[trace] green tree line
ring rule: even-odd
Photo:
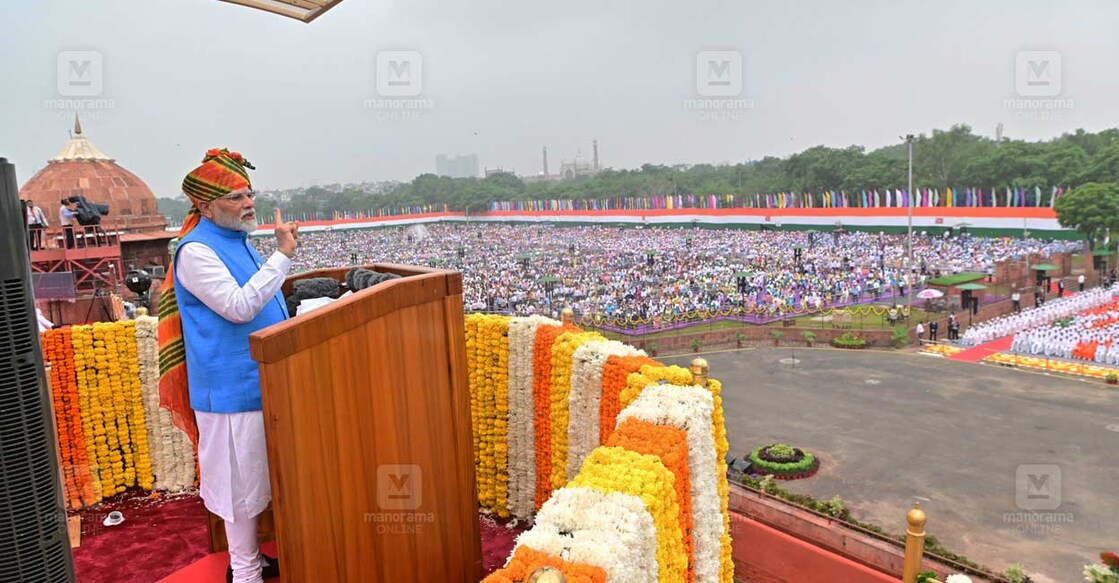
[[[588,179],[529,183],[507,173],[481,178],[449,178],[427,173],[382,194],[366,194],[357,190],[335,193],[313,187],[282,205],[284,212],[329,217],[345,211],[387,209],[426,204],[447,205],[452,210],[477,212],[496,201],[601,198],[668,195],[745,194],[783,192],[855,191],[906,187],[907,155],[905,143],[868,151],[860,145],[843,148],[816,146],[784,158],[772,157],[730,165],[697,164],[683,169],[650,163],[633,170],[607,169]],[[1081,129],[1046,141],[1030,142],[1005,138],[999,141],[975,134],[967,124],[916,136],[914,150],[914,186],[918,188],[1015,187],[1040,187],[1047,193],[1050,187],[1119,182],[1119,128],[1092,133]],[[184,198],[174,204],[161,199],[159,208],[173,219],[180,220],[188,207]],[[260,216],[271,216],[271,200],[259,200]]]

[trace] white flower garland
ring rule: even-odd
[[[529,520],[535,509],[535,446],[534,431],[535,413],[533,395],[533,351],[537,329],[541,325],[560,325],[557,321],[541,316],[511,317],[508,334],[508,402],[509,416],[507,429],[508,473],[508,509],[513,516]]]
[[[648,387],[627,407],[618,415],[617,424],[631,417],[654,424],[671,426],[685,430],[687,434],[688,462],[694,541],[695,581],[720,581],[721,540],[724,528],[717,486],[717,460],[712,421],[714,402],[711,392],[697,386],[678,386],[665,384]]]
[[[159,376],[158,319],[148,316],[136,317],[136,329],[137,355],[148,436],[150,457],[152,462],[152,471],[155,477],[153,489],[167,491],[182,491],[193,487],[195,479],[195,463],[193,447],[185,433],[173,424],[171,413],[159,405]]]
[[[613,583],[652,583],[658,580],[658,566],[656,558],[657,538],[653,520],[641,499],[635,496],[618,492],[605,493],[586,487],[566,487],[555,491],[538,513],[535,526],[518,537],[517,546],[524,546],[568,561],[601,567],[606,573],[606,580]]]
[[[568,453],[566,475],[569,481],[578,473],[586,456],[600,444],[600,433],[599,429],[603,371],[607,358],[612,355],[625,356],[632,356],[644,353],[626,344],[615,341],[590,341],[580,346],[574,354],[571,389],[569,396]]]

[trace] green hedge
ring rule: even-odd
[[[832,340],[832,345],[841,348],[863,348],[867,346],[867,342],[865,339],[855,336],[852,332],[847,332]]]
[[[986,277],[984,273],[966,272],[957,274],[935,278],[928,280],[928,284],[932,285],[951,286],[976,281]]]
[[[779,474],[798,474],[810,470],[815,462],[815,457],[804,451],[804,456],[800,461],[789,463],[776,463],[765,460],[760,457],[760,453],[763,447],[759,447],[752,451],[749,456],[752,465],[756,468],[764,471],[768,471]]]
[[[905,543],[905,535],[891,535],[879,526],[854,519],[840,497],[836,496],[829,502],[820,501],[810,495],[792,493],[779,487],[771,476],[760,478],[753,478],[745,474],[735,473],[729,479],[745,486],[763,491],[792,504],[830,515],[855,526]],[[990,569],[946,548],[932,535],[926,533],[925,550],[940,557],[962,564],[982,572],[992,573]]]

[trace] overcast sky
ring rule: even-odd
[[[731,162],[792,153],[815,145],[876,147],[897,142],[897,136],[965,123],[990,136],[1001,121],[1008,137],[1041,140],[1081,127],[1093,131],[1119,125],[1119,3],[1113,0],[913,1],[883,0],[768,2],[570,0],[562,3],[491,0],[347,0],[311,24],[212,0],[46,0],[4,3],[0,27],[0,154],[16,164],[21,185],[64,147],[77,99],[96,99],[82,114],[85,133],[99,148],[145,180],[159,196],[177,196],[181,179],[211,146],[241,150],[258,168],[253,174],[257,189],[367,180],[406,180],[433,169],[436,154],[477,153],[481,165],[532,174],[540,172],[541,146],[547,145],[553,174],[562,159],[590,155],[592,140],[598,138],[602,165],[625,169],[645,163]],[[737,99],[738,119],[706,120],[711,111],[688,103],[704,93],[733,91],[741,80],[741,92],[699,104],[707,109]],[[416,51],[423,63],[395,56],[396,69],[376,65],[381,51]],[[385,120],[393,104],[419,107],[419,119]],[[1027,113],[1006,100],[1052,98],[1061,100]],[[403,84],[381,89],[420,95],[379,95],[377,72]],[[702,51],[740,52],[741,68],[723,52],[697,60]],[[100,55],[101,79],[80,78],[98,67],[89,52]],[[1021,51],[1056,51],[1059,63],[1048,53],[1020,58]],[[75,73],[68,60],[92,63]],[[1025,63],[1025,76],[1016,76],[1016,60]]]

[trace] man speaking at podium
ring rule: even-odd
[[[276,225],[277,251],[265,261],[248,241],[248,234],[257,228],[253,190],[246,170],[254,168],[239,153],[216,149],[208,151],[201,165],[186,175],[181,188],[193,204],[179,234],[180,240],[159,301],[160,380],[160,404],[171,410],[175,421],[198,445],[201,495],[207,509],[224,520],[231,558],[227,579],[237,583],[260,583],[263,578],[278,576],[277,560],[260,555],[257,534],[258,517],[271,500],[258,367],[249,354],[248,335],[288,317],[281,289],[297,246],[297,224]]]

